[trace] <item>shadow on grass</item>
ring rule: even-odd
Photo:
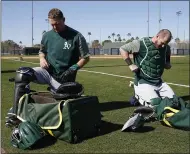
[[[11,73],[16,72],[16,70],[2,70],[1,73]]]
[[[100,103],[100,111],[106,111],[119,109],[129,107],[134,107],[129,103],[131,102],[125,101],[113,101],[111,102],[104,102]]]
[[[98,136],[100,136],[111,133],[112,132],[116,131],[122,128],[124,126],[120,124],[116,124],[102,120],[101,123],[101,128],[99,133]]]
[[[146,126],[144,125],[143,127],[136,129],[138,130],[132,131],[126,131],[126,130],[122,132],[129,133],[129,132],[132,133],[142,133],[149,132],[155,130],[155,128],[151,126]]]
[[[52,145],[56,143],[57,139],[49,135],[46,136],[36,142],[35,145],[32,146],[32,150],[41,149]]]
[[[124,126],[120,124],[116,124],[102,120],[101,119],[101,124],[99,132],[94,132],[96,133],[92,134],[89,136],[85,138],[79,142],[77,143],[81,143],[85,140],[86,140],[100,136],[102,136],[113,132],[119,130]]]

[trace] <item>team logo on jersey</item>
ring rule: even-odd
[[[70,49],[71,46],[72,45],[67,42],[64,43],[64,48],[62,49]]]

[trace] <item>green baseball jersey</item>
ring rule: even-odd
[[[139,40],[134,40],[134,41],[124,45],[120,48],[123,49],[125,51],[133,54],[134,63],[140,68],[140,71],[139,72],[135,74],[135,83],[137,86],[137,83],[147,83],[153,85],[157,85],[161,83],[162,81],[161,77],[164,71],[164,68],[167,61],[169,62],[169,60],[168,56],[170,56],[170,47],[168,46],[166,46],[162,48],[157,49],[154,45],[151,39],[151,38],[146,37]]]
[[[81,33],[73,29],[68,26],[66,26],[66,28],[63,32],[59,33],[58,33],[53,30],[51,30],[45,33],[42,38],[41,43],[41,48],[39,52],[40,53],[41,52],[45,54],[45,57],[47,61],[50,65],[48,71],[51,74],[56,75],[60,75],[71,66],[77,63],[78,62],[80,57],[85,58],[90,56],[89,50],[85,39]]]

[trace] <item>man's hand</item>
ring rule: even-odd
[[[80,68],[78,64],[75,64],[72,66],[63,73],[61,77],[61,81],[62,83],[67,82],[70,80],[68,79],[72,79]]]
[[[48,69],[49,67],[49,65],[44,57],[41,57],[40,60],[40,67],[45,68],[43,69]]]
[[[130,70],[133,72],[138,72],[139,70],[139,68],[134,64],[130,64],[132,65],[129,65]]]
[[[170,63],[166,63],[165,65],[165,69],[170,69],[172,67]]]

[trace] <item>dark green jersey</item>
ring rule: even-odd
[[[60,75],[71,66],[77,63],[78,62],[80,57],[85,58],[89,56],[89,50],[85,39],[81,33],[67,26],[66,25],[66,29],[62,32],[58,33],[53,30],[51,30],[45,33],[42,38],[40,52],[44,53],[46,55],[45,57],[47,61],[50,65],[48,70],[50,74],[56,75]]]

